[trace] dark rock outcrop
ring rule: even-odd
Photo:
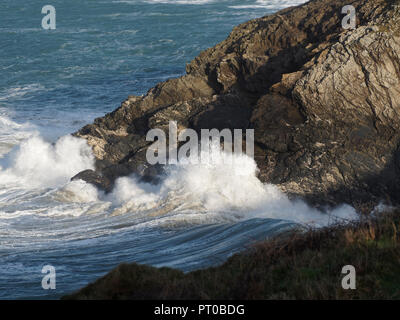
[[[395,204],[400,201],[400,26],[399,1],[379,0],[356,0],[350,2],[357,9],[357,29],[344,31],[341,24],[343,18],[342,7],[349,4],[348,0],[314,0],[301,6],[285,9],[273,15],[253,20],[236,27],[225,41],[203,52],[188,65],[185,76],[158,84],[143,97],[130,96],[119,108],[79,130],[75,135],[87,139],[97,159],[97,173],[79,174],[80,178],[110,188],[116,177],[134,172],[151,178],[144,154],[149,144],[144,137],[150,128],[167,128],[170,120],[177,120],[179,128],[255,129],[256,157],[262,181],[274,183],[290,195],[303,197],[316,204],[332,204],[346,202],[359,207],[366,202],[374,204],[383,199]]]

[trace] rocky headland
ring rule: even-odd
[[[260,170],[259,179],[276,185],[292,197],[300,197],[315,205],[351,204],[360,210],[372,207],[381,201],[394,205],[400,201],[400,1],[378,0],[313,0],[303,5],[286,9],[275,14],[250,21],[235,27],[227,39],[213,47],[202,52],[186,66],[186,74],[180,78],[168,80],[157,85],[142,96],[130,96],[119,108],[79,130],[75,135],[86,139],[93,150],[96,160],[96,171],[83,171],[72,179],[83,179],[107,191],[111,189],[116,178],[134,173],[149,181],[155,178],[163,168],[149,166],[146,161],[146,149],[151,143],[146,140],[146,133],[152,128],[168,129],[169,120],[177,121],[178,128],[209,129],[255,129],[255,158]],[[346,31],[342,26],[342,9],[346,4],[356,7],[357,27]]]

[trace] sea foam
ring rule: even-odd
[[[354,208],[347,205],[342,205],[334,209],[328,209],[323,212],[309,206],[302,199],[290,200],[277,186],[262,183],[257,177],[258,170],[255,161],[246,155],[234,155],[218,152],[211,161],[196,163],[180,163],[167,167],[166,174],[161,183],[156,185],[140,182],[135,176],[118,178],[112,193],[101,198],[102,200],[111,202],[114,209],[113,214],[146,212],[152,216],[179,215],[180,219],[186,214],[196,220],[201,217],[202,221],[216,221],[233,222],[244,219],[261,218],[268,218],[281,219],[295,222],[320,226],[339,221],[358,219]],[[198,214],[194,218],[193,213]]]
[[[332,210],[320,211],[307,205],[304,201],[290,199],[277,186],[262,183],[257,177],[258,169],[254,160],[246,155],[226,154],[214,146],[211,153],[200,152],[200,161],[189,163],[187,161],[166,167],[166,172],[159,184],[155,185],[142,182],[134,175],[117,179],[113,191],[109,194],[105,194],[83,181],[70,181],[71,177],[81,171],[94,168],[94,157],[86,141],[69,135],[61,137],[54,143],[47,142],[35,131],[26,130],[28,138],[15,147],[0,160],[0,186],[3,191],[11,187],[30,190],[52,189],[55,193],[54,200],[65,203],[97,203],[96,208],[104,208],[110,215],[133,214],[143,221],[152,221],[152,224],[175,221],[183,221],[187,223],[201,223],[236,222],[244,219],[261,218],[269,218],[286,220],[304,224],[325,225],[338,220],[350,220],[358,218],[355,210],[346,204]],[[23,127],[6,118],[2,118],[4,125],[17,131]],[[86,206],[78,205],[74,217],[89,211]],[[49,213],[53,205],[49,203]],[[65,214],[72,214],[69,210]]]
[[[37,133],[13,149],[0,160],[0,184],[5,185],[22,185],[27,188],[48,187],[55,187],[66,183],[75,174],[83,170],[94,168],[94,158],[90,149],[85,140],[69,136],[62,137],[54,144],[44,141]]]

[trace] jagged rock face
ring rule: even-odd
[[[345,202],[358,206],[367,202],[375,203],[383,199],[396,203],[400,200],[399,186],[400,170],[399,154],[400,97],[400,15],[396,6],[400,1],[376,0],[358,0],[351,4],[356,7],[358,24],[355,30],[344,30],[341,25],[343,17],[341,10],[348,0],[316,0],[298,7],[285,9],[273,15],[253,20],[236,27],[225,41],[203,52],[187,66],[187,75],[158,84],[143,97],[131,96],[116,110],[81,129],[76,135],[87,139],[97,159],[97,175],[85,173],[81,177],[95,177],[95,185],[101,185],[101,176],[109,185],[116,177],[134,172],[146,177],[150,169],[145,161],[145,151],[149,144],[144,138],[150,128],[167,128],[169,120],[175,120],[181,128],[189,127],[198,130],[204,128],[255,129],[256,157],[262,181],[275,183],[290,195],[303,197],[316,204],[332,204]]]

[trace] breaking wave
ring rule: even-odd
[[[22,196],[21,201],[35,203],[37,199],[43,197],[40,190],[51,190],[52,198],[48,200],[48,210],[49,214],[57,202],[82,204],[87,203],[97,204],[97,208],[107,208],[107,215],[135,214],[140,224],[161,225],[177,223],[224,223],[256,218],[269,218],[286,220],[304,224],[326,225],[339,219],[353,219],[357,217],[354,209],[346,205],[324,212],[312,208],[300,200],[291,200],[274,185],[261,183],[257,176],[257,166],[254,160],[246,155],[229,155],[213,147],[212,161],[204,161],[206,157],[203,152],[199,157],[204,160],[197,163],[180,163],[168,167],[161,183],[157,185],[141,182],[134,176],[118,178],[111,194],[105,194],[94,187],[82,181],[70,181],[71,177],[81,171],[94,168],[94,158],[86,141],[69,135],[60,138],[54,143],[47,142],[36,132],[27,129],[21,137],[27,136],[26,140],[22,141],[0,159],[0,191],[7,196],[4,200],[0,193],[0,214],[2,205],[6,205],[11,189],[19,191],[14,197]],[[12,130],[18,130],[29,126],[19,125],[3,116],[0,123]],[[81,205],[77,205],[72,215],[77,216],[88,212],[87,207],[83,210]],[[36,196],[29,200],[24,197],[28,194],[32,195],[33,189]],[[25,213],[32,213],[28,204]],[[71,210],[66,210],[65,215],[71,215]]]
[[[45,187],[56,187],[66,183],[74,174],[83,170],[94,168],[94,158],[89,147],[85,141],[71,136],[65,136],[61,138],[54,144],[44,141],[38,134],[34,134],[27,140],[23,141],[20,145],[16,147],[0,161],[0,185],[22,185],[26,188]]]
[[[112,192],[108,196],[82,181],[72,181],[59,190],[59,195],[68,194],[64,198],[72,201],[87,202],[94,202],[98,201],[109,204],[109,213],[113,215],[132,214],[137,215],[138,221],[152,225],[157,225],[187,223],[218,223],[236,222],[244,219],[265,218],[288,220],[293,222],[321,226],[341,220],[349,220],[356,219],[357,215],[354,209],[346,204],[335,209],[322,212],[309,206],[301,200],[291,200],[275,186],[270,184],[263,184],[257,177],[257,167],[255,161],[246,155],[234,155],[233,161],[225,158],[233,156],[221,153],[213,158],[217,161],[196,164],[182,163],[169,167],[165,176],[161,183],[156,185],[140,182],[136,176],[124,177],[118,179]]]

